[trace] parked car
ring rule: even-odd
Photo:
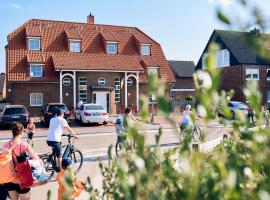
[[[237,115],[236,113],[239,112],[243,112],[243,114],[247,116],[248,115],[248,111],[249,109],[247,105],[245,103],[236,101],[230,101],[228,104],[228,106],[232,114],[233,119],[235,119]]]
[[[61,103],[48,103],[41,111],[41,121],[44,125],[45,127],[49,127],[49,123],[52,117],[53,118],[56,114],[57,110],[61,109],[62,110],[64,111],[64,117],[70,125],[70,113],[66,105],[67,104]]]
[[[104,109],[102,105],[96,104],[83,104],[80,108],[76,109],[75,114],[75,119],[81,123],[81,124],[92,123],[100,123],[107,124],[108,122],[108,114],[106,110]]]
[[[26,127],[29,121],[30,117],[30,116],[28,112],[25,107],[26,106],[20,105],[6,105],[2,111],[1,109],[0,118],[0,126],[2,127],[6,127],[10,126],[12,122],[18,122],[22,124]]]

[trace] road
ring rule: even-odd
[[[107,162],[107,156],[106,156],[108,147],[115,144],[116,137],[115,130],[114,126],[98,126],[96,127],[78,127],[74,128],[77,134],[79,134],[79,140],[76,141],[75,144],[83,153],[84,157],[84,162],[82,170],[78,173],[78,178],[82,180],[86,180],[86,177],[89,176],[94,186],[100,189],[102,185],[102,181],[97,161],[98,157],[102,157],[103,162]],[[163,133],[161,137],[160,143],[163,148],[169,148],[173,146],[179,145],[179,136],[171,126],[167,125],[163,125]],[[37,199],[41,200],[46,199],[46,195],[48,190],[52,190],[52,200],[57,198],[57,182],[51,182],[45,185],[31,189],[31,199]],[[201,127],[202,131],[205,135],[205,142],[209,141],[213,141],[218,138],[222,137],[227,130],[218,125],[213,125],[206,127]],[[39,153],[43,153],[50,152],[50,148],[46,144],[46,137],[47,129],[38,129],[35,138],[35,144],[34,149]],[[141,134],[144,134],[146,139],[147,144],[151,145],[155,145],[155,134],[157,134],[159,126],[157,125],[144,125],[141,129]],[[8,131],[0,131],[0,145],[9,140],[11,133]],[[83,194],[80,199],[85,199]],[[65,143],[67,139],[63,139],[63,143]]]

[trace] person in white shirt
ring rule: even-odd
[[[81,99],[77,104],[77,108],[80,109],[80,108],[83,104],[83,101]]]
[[[53,154],[56,156],[59,169],[60,171],[61,169],[61,158],[62,154],[61,149],[61,144],[62,134],[63,134],[65,129],[76,138],[78,138],[76,134],[74,132],[70,127],[67,122],[64,118],[64,114],[63,110],[59,109],[57,112],[57,116],[51,119],[47,136],[47,142],[48,146],[52,147]]]

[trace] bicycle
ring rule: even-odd
[[[122,123],[116,123],[115,125],[117,137],[117,142],[116,140],[115,148],[116,156],[119,156],[120,151],[125,150],[127,150],[132,149],[132,148],[128,141],[127,136],[123,127],[121,124]]]
[[[194,141],[194,142],[198,142],[200,140],[201,136],[201,128],[200,130],[199,126],[195,125],[192,127],[192,137]],[[180,142],[182,142],[184,137],[184,132],[186,132],[186,127],[180,127]]]
[[[68,137],[68,143],[67,145],[63,145],[61,146],[63,150],[65,148],[62,158],[62,159],[68,157],[72,160],[72,168],[74,173],[77,174],[80,170],[82,166],[83,162],[83,155],[81,151],[74,146],[74,143],[75,139],[73,135],[65,134],[61,135],[64,136]],[[57,172],[59,168],[57,163],[56,156],[52,153],[47,153],[39,155],[40,159],[43,161],[45,168],[48,173],[50,173],[49,176],[48,180],[49,180],[53,177],[55,172]],[[73,138],[73,140],[71,143],[71,138]]]

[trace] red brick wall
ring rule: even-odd
[[[192,77],[190,78],[186,78],[180,77],[182,78],[177,77],[176,80],[176,82],[172,88],[173,89],[195,89],[194,82]],[[194,96],[195,94],[195,92],[191,91],[175,91],[174,94],[175,99],[185,99],[190,96]]]
[[[220,89],[222,90],[229,91],[232,89],[233,89],[235,93],[234,94],[233,100],[240,101],[245,101],[244,98],[242,90],[243,86],[243,79],[245,79],[245,75],[242,75],[244,77],[241,77],[241,70],[241,66],[231,66],[229,67],[225,67],[221,69],[220,80]],[[245,73],[244,71],[242,74]]]
[[[14,83],[10,84],[10,82],[7,87],[11,89],[11,92],[7,92],[7,102],[12,104],[16,104],[25,105],[31,116],[39,116],[42,107],[31,107],[30,104],[30,93],[43,93],[43,105],[45,106],[47,103],[58,102],[60,101],[59,96],[59,83]]]
[[[243,93],[243,90],[246,86],[246,69],[249,68],[259,69],[259,77],[258,88],[262,95],[262,104],[267,104],[267,91],[270,90],[270,81],[267,81],[267,69],[270,69],[270,66],[258,65],[237,65],[239,66],[235,66],[225,67],[221,69],[221,84],[220,88],[224,90],[228,91],[232,88],[235,92],[233,99],[234,100],[245,102],[247,100],[246,99]]]

